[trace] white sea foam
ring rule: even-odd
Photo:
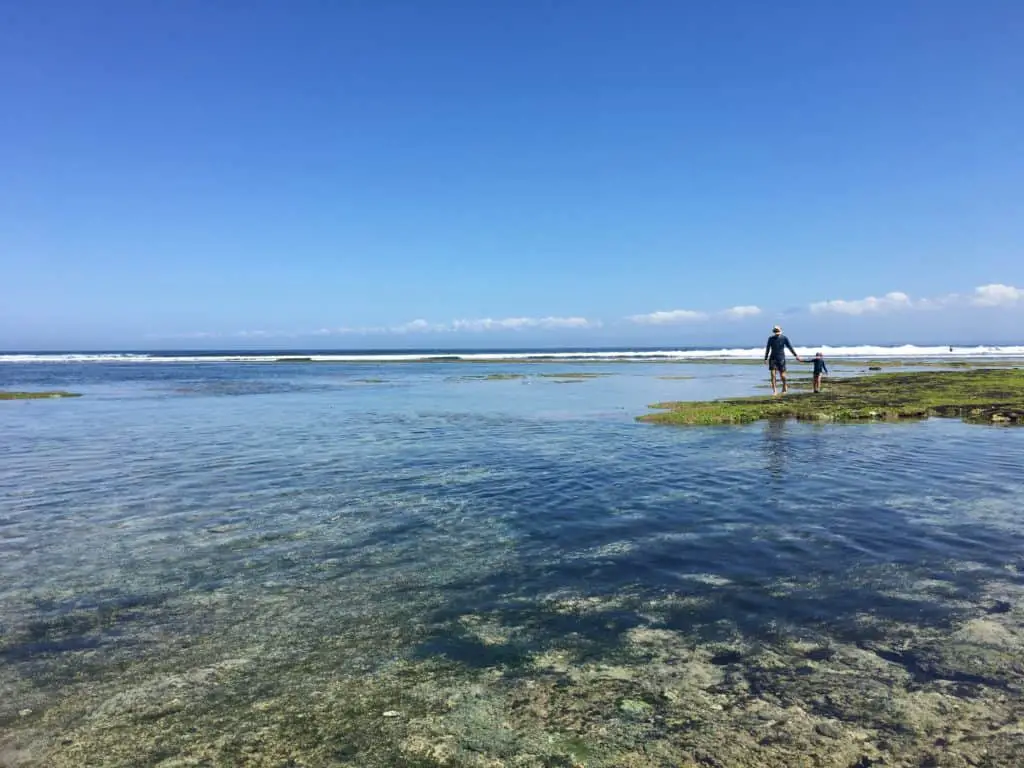
[[[275,352],[210,355],[167,355],[159,353],[89,353],[0,354],[0,363],[189,363],[264,363],[292,359],[309,359],[316,362],[423,362],[434,360],[486,361],[490,360],[514,362],[531,360],[584,361],[618,360],[759,359],[764,355],[763,346],[753,348],[625,350],[549,352],[544,350],[508,352],[499,351],[463,353],[456,352],[386,353],[303,353]],[[898,346],[825,346],[796,348],[802,356],[821,351],[826,358],[901,359],[1024,358],[1024,345],[955,347],[902,345]]]

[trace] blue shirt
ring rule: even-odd
[[[797,354],[793,348],[787,336],[780,334],[777,335],[773,334],[767,341],[765,352],[765,359],[771,358],[777,361],[784,361],[786,347],[790,350],[795,357]]]

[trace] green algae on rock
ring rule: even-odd
[[[873,368],[896,367],[976,368],[1017,367],[1024,365],[1024,361],[1017,359],[949,359],[933,358],[902,360],[898,359],[865,360],[855,358],[846,360],[836,359],[852,364],[866,365]]]
[[[545,378],[568,379],[587,379],[611,376],[613,374],[605,372],[565,372],[563,373],[541,373],[536,375]]]
[[[0,400],[18,400],[41,399],[59,398],[80,397],[80,394],[63,391],[28,392],[12,391],[0,391]]]
[[[750,397],[708,401],[659,403],[652,406],[660,412],[637,417],[642,422],[675,425],[702,425],[741,424],[768,419],[791,419],[821,421],[893,420],[938,417],[958,417],[970,423],[1024,424],[1024,369],[973,369],[969,370],[880,374],[872,376],[829,380],[823,392],[797,394],[784,397]]]

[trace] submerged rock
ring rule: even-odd
[[[843,730],[833,723],[828,721],[819,723],[815,727],[815,731],[819,734],[828,738],[839,739],[844,736]]]
[[[622,712],[632,717],[647,717],[651,715],[654,710],[653,706],[643,701],[634,699],[623,699],[618,706]]]

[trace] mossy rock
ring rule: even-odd
[[[449,381],[465,382],[478,381],[504,381],[521,380],[527,378],[525,374],[515,373],[492,373],[488,374],[479,374],[460,376],[450,378]]]
[[[851,421],[920,419],[934,416],[956,418],[972,423],[1015,425],[1024,423],[1024,370],[1004,368],[896,373],[845,379],[830,380],[825,392],[796,394],[783,397],[749,397],[713,401],[660,403],[651,407],[660,411],[638,417],[639,421],[658,424],[695,425],[743,424],[766,419],[793,419],[815,421]]]
[[[0,392],[0,400],[19,400],[42,399],[67,398],[80,397],[80,394],[63,391],[23,392],[14,391],[16,392]]]

